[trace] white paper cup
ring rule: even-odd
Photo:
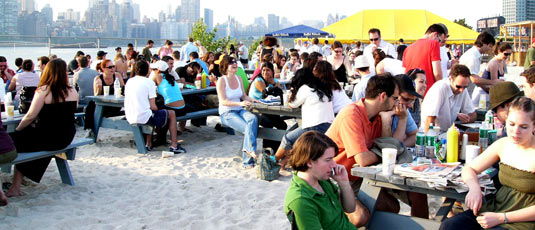
[[[466,148],[466,156],[465,160],[466,164],[470,163],[472,161],[478,156],[480,151],[480,147],[475,145],[467,145]]]
[[[122,96],[121,93],[121,88],[114,88],[114,94],[116,98],[120,98]]]
[[[382,151],[382,174],[388,176],[392,175],[394,170],[395,164],[396,163],[397,149],[391,148],[383,148]]]
[[[9,105],[7,106],[6,107],[6,115],[8,120],[12,120],[14,117],[14,105]]]
[[[184,86],[184,84],[182,83],[178,83],[178,86],[181,90]]]
[[[201,80],[196,80],[195,83],[196,89],[201,89],[201,84],[202,84]]]
[[[288,107],[289,95],[291,94],[287,93],[284,93],[283,96],[283,105],[284,107]]]
[[[103,92],[104,90],[103,95],[105,96],[109,96],[110,86],[103,86]]]
[[[162,151],[162,158],[166,158],[173,157],[174,155],[174,153],[169,151]]]

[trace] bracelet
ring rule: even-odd
[[[505,212],[504,213],[504,223],[507,224],[508,224],[508,220]]]

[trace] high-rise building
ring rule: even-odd
[[[41,13],[42,13],[46,23],[49,24],[51,24],[53,21],[53,9],[49,6],[51,5],[47,4],[41,9]]]
[[[186,40],[188,36],[189,32],[188,24],[184,22],[176,22],[172,21],[170,22],[166,22],[160,23],[161,27],[160,28],[160,38],[164,39],[175,40]]]
[[[502,13],[506,20],[506,23],[512,23],[530,20],[535,20],[535,0],[503,0],[503,4]]]
[[[200,18],[200,0],[182,0],[181,3],[181,14],[180,16],[183,21],[193,23],[197,22]]]
[[[5,35],[17,34],[17,0],[0,0],[0,15],[2,15],[0,18],[0,34]]]
[[[34,12],[35,10],[35,1],[33,0],[18,0],[17,2],[17,6],[18,14],[30,14]]]
[[[279,16],[278,16],[274,14],[268,14],[268,31],[272,32],[280,29],[279,27],[280,23]]]
[[[280,21],[280,27],[279,25],[280,29],[282,29],[287,28],[293,26],[293,22],[292,24],[286,17],[282,17]]]
[[[158,15],[158,21],[161,22],[165,22],[166,20],[166,13],[165,15],[164,11],[160,11]]]
[[[213,26],[213,10],[206,8],[204,10],[204,22],[207,26],[207,30],[210,31],[212,30]]]

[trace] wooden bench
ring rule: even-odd
[[[149,125],[143,124],[130,124],[125,118],[125,116],[116,116],[118,117],[103,118],[100,127],[103,128],[108,128],[115,129],[119,130],[132,131],[134,136],[134,140],[139,153],[146,154],[145,141],[143,134],[153,134],[153,127]],[[218,108],[213,108],[204,110],[187,113],[186,115],[177,117],[175,121],[183,121],[211,116],[219,116]]]
[[[50,151],[44,151],[23,153],[19,153],[16,159],[12,162],[0,165],[2,171],[7,173],[11,172],[11,166],[17,164],[26,162],[51,156],[54,156],[62,182],[69,185],[74,186],[75,184],[68,164],[67,160],[74,160],[75,158],[76,148],[84,145],[93,144],[93,139],[87,138],[78,138],[73,140],[71,144],[65,148],[60,150]]]

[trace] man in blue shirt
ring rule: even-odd
[[[182,61],[186,61],[186,58],[188,58],[192,52],[199,52],[198,47],[196,47],[193,43],[193,38],[189,37],[191,38],[188,38],[188,43],[187,43],[182,47],[181,52],[181,59]]]

